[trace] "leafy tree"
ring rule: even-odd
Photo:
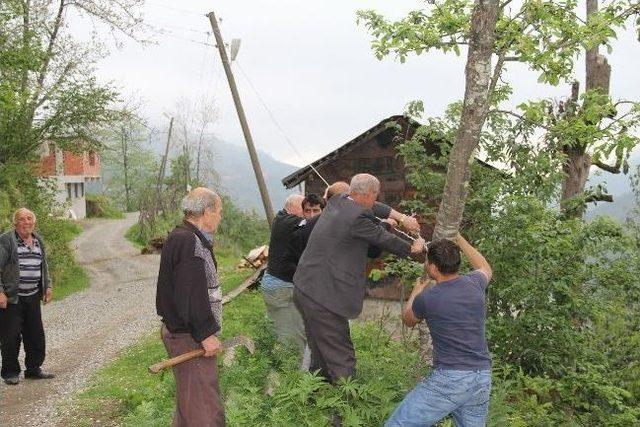
[[[0,33],[0,99],[3,107],[0,111],[0,164],[15,161],[22,162],[25,158],[32,159],[43,142],[52,141],[69,148],[84,149],[83,145],[97,142],[94,137],[98,128],[112,120],[112,115],[109,106],[116,98],[117,94],[111,85],[99,83],[94,76],[94,63],[105,55],[105,50],[98,42],[80,43],[73,38],[67,24],[68,15],[76,12],[108,26],[112,31],[134,37],[142,22],[137,10],[143,0],[118,0],[114,1],[98,0],[7,0],[0,3],[0,14],[3,24]]]
[[[176,102],[175,113],[177,124],[177,132],[176,139],[182,146],[182,154],[186,157],[185,168],[188,164],[189,169],[185,171],[190,182],[192,175],[196,183],[212,183],[218,181],[217,173],[213,167],[212,135],[206,131],[217,121],[218,116],[213,99],[203,97],[193,104],[183,97]]]
[[[598,11],[591,11],[586,22],[576,15],[577,2],[573,0],[526,0],[513,10],[511,0],[500,3],[490,1],[446,0],[420,10],[412,11],[403,19],[391,23],[375,11],[362,11],[357,15],[373,35],[372,47],[378,59],[393,53],[403,62],[411,54],[419,55],[434,50],[459,54],[461,46],[467,45],[466,87],[448,167],[444,198],[440,206],[434,238],[453,237],[461,222],[468,177],[468,162],[480,143],[485,120],[493,114],[504,115],[497,105],[507,100],[512,90],[508,83],[503,83],[505,66],[510,62],[521,62],[539,74],[540,82],[556,85],[571,78],[577,55],[584,50],[590,51],[603,43],[607,48],[617,29],[633,14],[638,12],[638,4],[630,1],[615,1]],[[600,129],[608,134],[625,134],[625,138],[600,138],[591,130],[589,137],[580,140],[596,159],[603,159],[612,152],[628,155],[628,147],[636,144],[631,133],[627,133],[623,122],[617,131],[611,127]],[[601,97],[599,102],[585,104],[583,120],[606,117],[602,112],[612,101],[604,102]],[[567,138],[561,141],[558,152],[563,153],[563,148],[576,145],[575,139]],[[538,105],[537,111],[529,110],[529,116],[548,114],[545,105]],[[589,91],[583,98],[589,100],[597,97]],[[504,151],[521,141],[517,136]],[[581,126],[584,135],[585,127],[576,122],[575,131]],[[526,115],[516,114],[530,121],[536,122]],[[498,121],[507,122],[508,118],[500,117]],[[562,120],[562,126],[567,127],[567,120]],[[496,59],[491,70],[491,58]],[[505,148],[501,145],[496,150]]]
[[[155,183],[155,172],[158,168],[158,159],[150,148],[145,147],[148,132],[144,120],[129,111],[124,111],[119,114],[119,120],[111,125],[105,134],[106,143],[103,152],[104,165],[109,171],[109,176],[106,183],[106,191],[117,204],[128,212],[140,209],[144,195]]]

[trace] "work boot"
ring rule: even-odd
[[[8,385],[15,385],[19,384],[19,376],[13,376],[15,377],[10,377],[4,378],[4,382]]]

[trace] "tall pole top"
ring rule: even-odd
[[[264,209],[269,225],[271,226],[275,217],[268,191],[253,140],[232,71],[231,66],[217,20],[213,11],[207,14],[215,37],[217,46],[222,62],[223,67],[227,78],[243,133],[259,189]]]

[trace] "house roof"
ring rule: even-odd
[[[422,125],[420,123],[403,115],[394,115],[383,120],[374,126],[338,148],[308,165],[303,167],[282,179],[283,185],[288,189],[292,188],[308,178],[311,174],[315,174],[314,168],[319,169],[341,156],[351,151],[372,138],[393,126],[403,121],[409,120],[410,127],[416,129]],[[495,168],[482,160],[476,159],[481,165],[494,169]]]
[[[319,159],[313,162],[309,165],[305,166],[282,179],[283,185],[289,189],[299,184],[303,181],[310,175],[315,173],[313,168],[317,169],[321,168],[335,159],[351,151],[359,146],[373,137],[395,125],[401,120],[407,120],[407,117],[402,115],[394,115],[383,120],[374,126],[338,148]],[[408,119],[412,127],[417,128],[421,124],[412,119]]]

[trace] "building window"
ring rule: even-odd
[[[83,183],[81,183],[79,184],[80,188],[80,193],[81,191],[80,197],[84,197],[85,195],[85,184]]]
[[[72,184],[68,183],[66,184],[67,194],[69,200],[72,199],[72,188],[71,190]]]
[[[79,185],[78,183],[74,183],[74,188],[75,198],[78,198],[79,196]]]

